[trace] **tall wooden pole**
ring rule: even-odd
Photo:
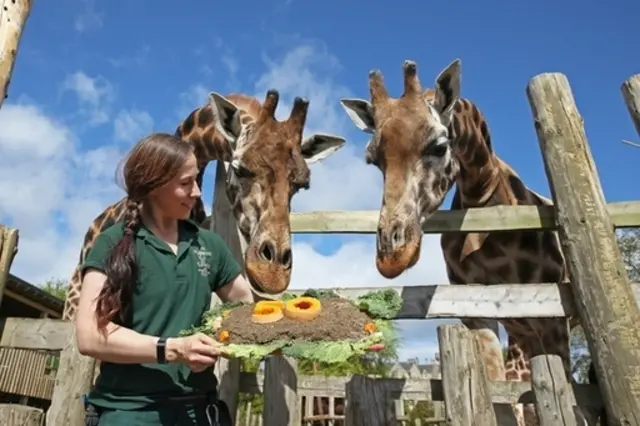
[[[18,240],[19,238],[17,230],[0,225],[0,304],[1,304],[4,292],[8,279],[10,267],[17,252]]]
[[[613,223],[607,210],[602,189],[588,143],[582,119],[579,113],[566,76],[559,73],[546,73],[535,76],[528,85],[527,92],[556,211],[558,230],[567,265],[578,314],[587,340],[610,425],[640,425],[640,313],[616,240]]]
[[[0,0],[0,27],[0,108],[8,95],[8,90],[19,46],[25,25],[30,14],[32,4],[32,0]]]

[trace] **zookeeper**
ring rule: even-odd
[[[200,325],[202,314],[209,309],[212,290],[224,301],[254,301],[250,286],[223,240],[215,233],[198,227],[187,218],[200,192],[196,179],[198,169],[192,147],[170,134],[155,133],[139,141],[130,152],[123,168],[124,181],[128,198],[124,220],[101,232],[82,267],[82,288],[76,321],[77,342],[80,352],[102,361],[95,386],[86,398],[87,423],[102,426],[194,426],[209,425],[232,426],[227,406],[216,398],[216,381],[212,368],[220,354],[215,340],[203,334],[177,338],[180,331]]]

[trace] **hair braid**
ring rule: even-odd
[[[126,209],[123,220],[124,224],[124,234],[120,241],[114,246],[106,263],[105,271],[107,278],[105,284],[98,297],[96,311],[98,322],[98,328],[105,331],[108,323],[119,313],[119,317],[123,321],[131,305],[133,288],[138,278],[138,265],[135,254],[135,235],[141,223],[141,203],[130,198],[126,201]]]

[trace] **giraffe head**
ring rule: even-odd
[[[378,167],[384,178],[384,187],[378,227],[376,265],[379,272],[386,278],[394,278],[418,262],[422,237],[421,224],[438,209],[455,181],[459,167],[452,153],[449,129],[460,89],[460,60],[455,60],[436,77],[435,90],[423,91],[417,75],[416,62],[406,60],[403,67],[404,75],[404,94],[398,98],[390,98],[379,70],[369,72],[370,101],[359,99],[342,99],[341,103],[350,118],[359,129],[373,135],[365,150],[365,161]]]
[[[277,294],[286,290],[289,286],[293,260],[291,247],[290,224],[290,205],[292,197],[301,189],[308,189],[310,182],[310,164],[324,159],[341,148],[346,139],[336,136],[316,133],[303,139],[303,134],[309,103],[305,98],[296,97],[289,117],[283,121],[276,120],[275,113],[279,98],[278,91],[270,89],[262,105],[257,100],[231,95],[224,97],[216,93],[211,93],[210,98],[216,131],[228,145],[230,155],[224,159],[230,163],[226,179],[226,192],[241,234],[246,243],[244,263],[248,278],[257,293]]]

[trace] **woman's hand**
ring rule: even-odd
[[[197,372],[203,371],[207,368],[214,365],[220,355],[221,357],[220,344],[212,338],[202,333],[197,333],[191,336],[167,339],[167,361],[182,363],[188,365],[192,371]]]

